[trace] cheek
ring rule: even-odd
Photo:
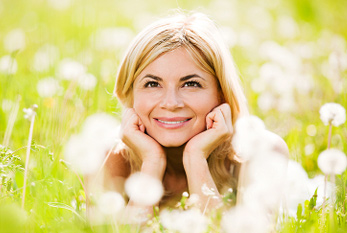
[[[146,120],[146,118],[150,113],[152,110],[154,106],[154,102],[142,95],[135,95],[134,98],[134,102],[133,107],[135,111],[143,122],[144,124]]]

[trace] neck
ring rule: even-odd
[[[185,143],[184,145],[177,147],[164,147],[164,150],[166,154],[167,160],[167,167],[166,172],[170,174],[177,174],[175,175],[185,174],[185,171],[183,166],[183,162],[182,157],[183,159],[183,152],[185,147]]]

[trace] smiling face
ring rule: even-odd
[[[198,67],[185,48],[179,48],[173,51],[168,52],[160,56],[146,67],[139,75],[136,79],[133,86],[133,107],[145,126],[146,132],[163,146],[168,147],[177,147],[182,145],[193,137],[206,129],[206,115],[217,106],[222,103],[217,82],[215,78]]]

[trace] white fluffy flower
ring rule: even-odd
[[[70,7],[72,3],[72,0],[48,0],[49,5],[53,8],[57,10],[64,10]]]
[[[187,233],[199,233],[206,232],[207,226],[207,218],[197,209],[190,209],[188,210],[173,210],[171,211],[167,210],[163,210],[160,214],[160,220],[164,227],[174,232]]]
[[[114,215],[118,213],[122,210],[123,210],[125,206],[125,202],[123,198],[119,193],[110,191],[102,194],[99,198],[97,202],[98,209],[105,215]]]
[[[72,164],[72,166],[82,173],[85,174],[90,174],[97,171],[100,166],[106,155],[108,150],[110,150],[115,143],[115,139],[119,136],[119,122],[113,117],[105,113],[98,113],[88,117],[84,123],[81,133],[77,135],[72,135],[68,141],[65,146],[65,157],[68,162]]]
[[[322,170],[324,174],[340,174],[346,170],[347,162],[346,155],[341,151],[337,149],[328,149],[322,152],[319,154],[317,162],[318,162],[318,167]]]
[[[247,116],[241,118],[236,121],[235,128],[235,133],[232,140],[232,145],[236,153],[243,159],[248,160],[252,158],[255,154],[259,154],[262,151],[267,151],[272,149],[274,145],[273,138],[268,136],[269,135],[265,129],[265,125],[261,119],[255,116]]]
[[[39,48],[38,50],[35,54],[32,62],[32,66],[35,71],[40,72],[44,72],[49,70],[49,68],[51,68],[57,60],[59,56],[59,50],[56,46],[48,44],[46,44]]]
[[[37,105],[36,104],[31,107],[29,108],[24,108],[23,111],[25,113],[24,118],[30,120],[28,121],[32,121],[34,118],[36,114]]]
[[[63,79],[68,80],[76,80],[86,73],[86,68],[80,63],[76,61],[69,58],[64,58],[59,64],[57,72],[57,76]]]
[[[331,122],[334,126],[338,126],[342,124],[346,121],[346,109],[339,104],[335,103],[325,103],[320,109],[319,114],[320,112],[320,117],[323,122],[325,125],[329,125]]]
[[[0,72],[4,74],[15,74],[17,71],[18,67],[16,59],[12,58],[10,55],[6,55],[0,58]]]
[[[26,44],[25,41],[25,34],[23,30],[18,28],[19,29],[14,29],[12,30],[5,36],[4,41],[4,46],[7,51],[11,53],[15,51],[24,49]]]
[[[233,208],[232,208],[227,212],[223,215],[222,219],[221,224],[222,229],[227,233],[264,233],[269,232],[269,221],[265,218],[266,214],[258,209],[251,209],[247,206],[239,205]]]
[[[46,77],[46,78],[39,80],[39,82],[37,84],[37,90],[40,96],[43,97],[51,97],[58,93],[59,90],[61,90],[61,86],[59,85],[59,81],[52,77]]]
[[[216,194],[215,190],[213,188],[209,188],[206,184],[207,183],[204,183],[201,188],[202,193],[206,196],[215,196]]]
[[[107,51],[119,49],[126,47],[131,39],[132,39],[133,35],[132,31],[128,28],[125,28],[120,27],[116,28],[107,28],[99,29],[91,39],[95,46],[97,50],[103,50]]]
[[[97,83],[97,79],[94,75],[89,73],[84,73],[86,74],[82,74],[78,79],[78,83],[81,88],[85,90],[93,90],[95,87]]]
[[[129,197],[131,201],[133,201],[138,204],[142,205],[149,206],[153,205],[159,202],[163,194],[163,187],[161,181],[150,176],[146,174],[140,173],[133,173],[126,181],[125,186],[125,190]]]

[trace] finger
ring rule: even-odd
[[[232,116],[231,109],[229,105],[230,104],[225,103],[221,105],[220,106],[219,108],[221,112],[222,113],[227,126],[230,132],[234,131],[233,130],[232,121]]]

